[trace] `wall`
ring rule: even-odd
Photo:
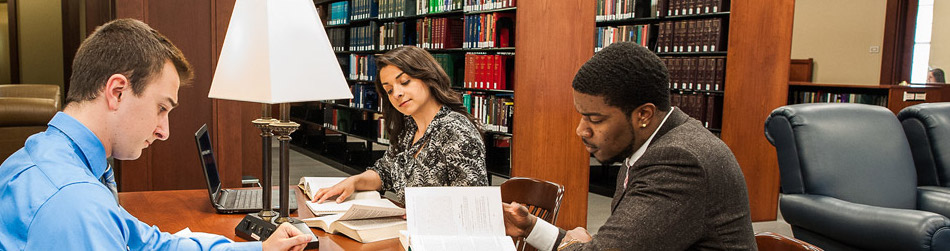
[[[8,5],[5,1],[0,1],[0,56],[0,80],[0,84],[6,84],[11,83],[11,75],[10,71],[11,69],[9,52],[10,48],[9,41],[9,36]]]
[[[929,62],[931,67],[942,68],[946,73],[950,68],[950,25],[945,25],[950,23],[950,1],[942,0],[938,0],[934,2],[934,8],[933,31],[931,41],[931,53]]]
[[[63,70],[62,15],[61,1],[53,0],[31,0],[27,1],[18,1],[19,43],[20,75],[22,83],[39,83],[63,85],[64,74]]]
[[[871,45],[881,47],[883,42],[886,0],[837,0],[833,1],[815,0],[796,0],[795,5],[791,58],[798,59],[815,58],[814,83],[830,83],[876,85],[880,84],[880,76],[882,56],[880,52],[876,53],[869,52]]]

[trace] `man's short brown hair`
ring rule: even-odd
[[[182,85],[186,84],[193,78],[193,72],[191,67],[180,50],[164,36],[143,22],[133,19],[118,19],[100,26],[81,44],[72,63],[72,73],[70,77],[70,84],[65,104],[96,99],[108,80],[114,74],[122,74],[128,78],[134,94],[139,95],[143,92],[147,83],[155,76],[160,74],[166,61],[170,61],[178,72]]]

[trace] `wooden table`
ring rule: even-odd
[[[192,231],[219,234],[235,241],[247,241],[235,235],[234,228],[246,214],[218,214],[211,205],[207,190],[173,190],[171,191],[124,192],[118,194],[120,203],[129,213],[145,223],[159,227],[162,231],[174,233],[187,227]],[[328,234],[321,230],[314,228],[310,228],[319,239],[319,250],[380,250],[403,251],[398,239],[392,239],[363,244],[342,235]],[[295,193],[298,205],[298,212],[292,212],[291,216],[302,218],[312,217],[312,213],[306,207],[302,191],[298,187]]]

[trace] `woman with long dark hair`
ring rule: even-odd
[[[381,96],[386,129],[389,134],[390,146],[385,155],[365,172],[348,178],[332,187],[318,190],[312,200],[319,202],[338,195],[337,202],[341,202],[355,191],[372,190],[382,190],[396,193],[399,201],[404,201],[405,187],[422,186],[489,186],[485,161],[485,147],[478,124],[464,106],[458,93],[451,89],[449,77],[433,57],[426,51],[417,47],[405,46],[390,51],[377,58],[379,80],[376,84],[376,90]]]

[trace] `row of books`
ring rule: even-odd
[[[791,91],[789,97],[789,104],[812,103],[857,103],[883,106],[887,106],[887,95],[875,94],[866,94],[856,93],[838,92],[816,91]]]
[[[722,19],[718,18],[678,21],[668,21],[659,23],[658,26],[656,49],[657,52],[710,52],[724,50],[726,38],[723,25]]]
[[[507,95],[492,95],[480,94],[469,92],[463,93],[463,103],[469,110],[469,111],[482,126],[484,130],[509,133],[511,132],[514,106],[513,96]]]
[[[465,16],[464,48],[470,48],[501,47],[509,47],[513,45],[515,30],[515,17],[514,13],[506,12],[498,12],[494,13],[485,13],[477,15],[469,15]]]
[[[463,20],[459,18],[431,18],[427,17],[416,21],[416,46],[425,49],[437,49],[458,48],[462,47]]]
[[[376,81],[377,77],[377,69],[375,57],[374,55],[365,55],[349,54],[349,79],[357,80],[370,81]]]
[[[516,0],[464,0],[464,11],[481,11],[504,8],[516,7]]]
[[[378,17],[378,0],[349,0],[353,2],[352,4],[352,9],[350,19],[353,20],[360,20],[374,18]]]
[[[353,51],[372,51],[376,50],[375,46],[377,38],[376,36],[378,32],[379,27],[371,22],[370,24],[362,26],[351,27],[350,30],[349,45],[349,49]]]
[[[711,91],[724,91],[724,86],[726,61],[725,57],[661,57],[661,59],[667,67],[670,77],[670,89],[676,89]]]
[[[506,55],[488,55],[469,53],[465,55],[464,88],[482,89],[503,90],[511,90],[512,88],[507,84],[514,82],[510,79],[513,75],[513,63],[512,56]]]
[[[324,105],[320,111],[323,116],[321,123],[323,128],[346,133],[367,139],[374,139],[378,138],[377,118],[382,114],[359,111],[352,109],[336,107],[335,105]],[[346,102],[334,101],[325,101],[328,103],[334,103],[338,105],[347,105]]]
[[[351,107],[363,109],[374,110],[378,111],[379,107],[380,96],[376,93],[375,84],[367,84],[354,84],[350,86],[351,93],[352,93],[354,98],[350,100],[348,105]]]
[[[728,10],[729,0],[660,0],[659,7],[658,5],[660,16],[662,16],[664,12],[666,16],[673,16],[694,15],[710,13],[716,13]]]
[[[461,10],[463,6],[463,0],[418,0],[416,3],[416,13],[420,15],[424,14],[445,12],[457,10]]]
[[[450,85],[454,87],[463,87],[463,77],[465,68],[463,60],[462,55],[458,54],[431,54],[435,59],[448,76],[450,80]]]
[[[332,47],[333,51],[346,51],[347,47],[348,40],[346,36],[347,34],[347,28],[330,28],[326,30]]]
[[[722,106],[723,96],[716,94],[689,92],[680,91],[671,93],[671,105],[680,109],[691,117],[700,121],[706,128],[715,129],[721,129]]]
[[[341,1],[339,2],[335,2],[330,4],[329,16],[327,24],[330,25],[334,25],[345,24],[349,23],[349,1]]]
[[[649,47],[650,39],[650,25],[623,25],[625,26],[609,27],[597,27],[597,31],[595,33],[595,52],[599,51],[613,43],[630,41],[635,42],[645,47]]]
[[[391,18],[411,16],[415,15],[416,8],[415,8],[417,0],[377,0],[379,1],[379,18]],[[427,1],[425,0],[418,0],[419,1]]]
[[[635,8],[638,3],[643,4],[650,4],[642,0],[597,0],[595,12],[596,14],[596,21],[605,21],[638,17],[644,17],[650,13],[636,13]]]
[[[416,43],[412,40],[416,37],[411,35],[413,26],[401,21],[394,22],[390,22],[382,24],[379,29],[378,39],[379,37],[378,48],[382,50],[389,50],[406,45],[411,45]]]

